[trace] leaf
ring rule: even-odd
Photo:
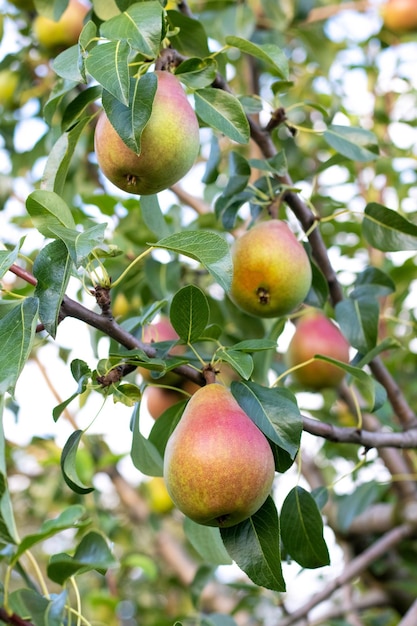
[[[219,528],[205,526],[198,524],[186,517],[184,521],[184,527],[185,533],[192,546],[203,559],[205,563],[212,565],[225,565],[233,563],[230,557],[226,550],[221,537]]]
[[[0,395],[0,542],[7,543],[17,544],[19,540],[15,523],[12,504],[8,488],[7,481],[6,453],[5,444],[5,439],[3,425],[4,395]]]
[[[354,290],[350,293],[350,297],[356,299],[364,298],[367,296],[371,296],[375,298],[379,297],[383,297],[395,292],[395,284],[392,278],[378,268],[372,267],[368,267],[356,277]]]
[[[80,118],[87,108],[99,98],[102,93],[102,89],[100,85],[93,85],[95,86],[88,87],[82,91],[67,105],[63,114],[62,123],[61,125],[64,131],[70,131],[76,122],[80,120]],[[88,117],[89,121],[92,118]]]
[[[184,56],[191,57],[209,57],[210,53],[207,36],[204,26],[201,20],[194,19],[176,10],[169,10],[167,14],[168,25],[173,32],[169,37],[172,47]]]
[[[34,225],[41,234],[49,238],[55,238],[54,233],[50,230],[50,226],[63,226],[69,228],[75,229],[75,223],[71,211],[65,202],[56,192],[48,190],[34,190],[28,197],[26,203],[26,207]]]
[[[78,268],[85,265],[92,251],[103,243],[107,223],[97,224],[83,231],[75,230],[60,226],[51,226],[50,228],[54,235],[60,239],[65,245],[75,267]]]
[[[189,285],[180,289],[173,297],[170,309],[170,322],[181,339],[188,344],[196,342],[202,335],[209,321],[209,307],[207,299],[204,293],[200,288],[193,285]]]
[[[241,51],[261,60],[268,64],[283,80],[289,80],[289,75],[288,61],[284,52],[277,46],[273,44],[256,44],[243,38],[234,36],[228,36],[226,39],[226,43],[241,50]]]
[[[163,35],[163,11],[160,3],[152,0],[147,1],[134,4],[128,8],[125,12],[112,18],[101,25],[100,30],[100,34],[104,37],[110,40],[120,41],[127,41],[133,49],[141,53],[149,60],[156,58],[158,56]]]
[[[30,297],[25,299],[21,304],[16,306],[0,320],[0,336],[2,340],[0,364],[0,396],[7,392],[13,395],[16,383],[21,372],[30,354],[35,336],[39,303],[37,298]]]
[[[131,78],[130,97],[129,106],[125,105],[106,90],[103,91],[102,100],[103,107],[110,122],[126,145],[139,156],[141,149],[141,139],[142,133],[151,115],[153,102],[157,87],[157,76],[153,73],[147,73],[139,79]]]
[[[359,486],[351,493],[342,495],[337,497],[337,522],[338,526],[342,532],[346,532],[355,518],[370,507],[374,503],[381,500],[382,496],[387,490],[387,486],[381,484],[371,480]]]
[[[53,61],[52,68],[56,74],[66,80],[74,82],[75,84],[80,83],[85,83],[86,81],[81,70],[80,61],[80,46],[77,44],[63,50]]]
[[[22,238],[16,246],[11,250],[0,250],[0,280],[14,263],[18,257],[20,249],[23,243],[24,239]]]
[[[184,61],[176,68],[175,73],[186,86],[190,89],[199,89],[210,86],[216,78],[217,70],[217,64],[215,60],[210,58],[203,59],[197,58],[189,58]]]
[[[131,451],[131,456],[134,466],[145,475],[154,476],[163,476],[163,460],[161,455],[155,445],[150,440],[145,438],[140,431],[139,422],[140,405],[138,402],[133,410],[132,421],[132,427],[133,433]]]
[[[105,89],[124,105],[129,106],[130,77],[129,72],[129,57],[131,49],[127,41],[123,40],[118,40],[99,44],[92,49],[85,60],[86,69],[93,78]]]
[[[321,567],[330,563],[328,550],[323,535],[323,523],[321,515],[314,498],[305,490],[299,486],[293,488],[285,498],[281,511],[281,534],[283,543],[289,555],[303,567],[311,569]]]
[[[378,154],[368,149],[367,146],[375,146],[377,142],[375,135],[369,131],[358,127],[335,125],[330,125],[323,135],[325,141],[340,154],[354,161],[364,162],[377,159]]]
[[[67,484],[75,493],[82,494],[86,494],[94,491],[94,487],[89,487],[83,484],[78,475],[76,467],[76,457],[79,445],[84,431],[80,430],[76,430],[69,437],[62,451],[61,458],[61,467],[64,479]]]
[[[417,226],[407,220],[396,212],[381,205],[376,203],[369,203],[365,209],[365,214],[362,225],[362,229],[363,235],[370,245],[379,250],[384,251],[396,251],[417,250]]]
[[[335,308],[335,313],[337,321],[350,344],[363,354],[365,354],[376,346],[378,334],[379,314],[379,308],[378,303],[373,297],[357,299],[347,298],[339,302]]]
[[[67,399],[55,407],[52,412],[54,421],[57,421],[60,416],[65,409],[72,401],[75,398],[86,390],[89,378],[91,377],[91,371],[87,364],[76,358],[71,364],[71,369],[73,376],[78,383],[77,390]]]
[[[77,548],[73,557],[64,553],[57,554],[52,556],[48,565],[47,572],[50,579],[57,583],[62,585],[69,578],[75,575],[95,570],[102,574],[104,574],[108,568],[114,566],[116,562],[103,536],[95,531],[91,531],[83,537]]]
[[[18,595],[21,602],[25,607],[25,611],[29,612],[31,622],[36,626],[61,626],[64,620],[64,615],[66,607],[67,597],[67,590],[63,591],[59,594],[51,594],[51,598],[46,598],[34,590],[25,588],[18,591]]]
[[[37,280],[37,285],[35,289],[35,294],[39,299],[39,313],[40,319],[48,333],[55,339],[61,305],[68,284],[71,272],[71,261],[65,244],[61,240],[56,240],[46,245],[39,253],[35,260],[33,267],[33,273]]]
[[[152,194],[147,196],[143,194],[140,198],[140,205],[142,213],[142,216],[146,226],[159,238],[167,236],[170,234],[170,230],[166,221],[163,215],[159,203],[157,194]]]
[[[243,144],[247,144],[250,137],[250,132],[248,120],[241,104],[237,98],[231,94],[219,89],[213,88],[205,88],[194,91],[196,114],[209,126],[219,131],[238,143]]]
[[[232,394],[245,412],[268,438],[284,450],[293,458],[298,452],[302,430],[302,418],[295,399],[288,390],[280,388],[268,388],[253,382],[239,382],[233,381],[231,387]]]
[[[270,350],[276,350],[276,341],[269,339],[263,339],[250,339],[241,341],[233,345],[233,350],[251,353],[259,351]]]
[[[240,352],[233,349],[225,349],[218,352],[218,356],[221,360],[226,362],[230,364],[245,380],[249,379],[252,374],[254,366],[253,359],[249,354]]]
[[[41,184],[43,190],[53,192],[62,196],[70,164],[80,137],[85,127],[91,120],[93,116],[86,116],[75,124],[69,131],[62,134],[54,145],[48,157],[43,174]],[[54,224],[47,224],[51,226]]]
[[[157,248],[163,248],[192,258],[200,262],[223,288],[226,292],[230,290],[232,274],[232,262],[229,247],[225,239],[216,233],[208,231],[183,231],[169,236],[152,245]]]
[[[278,516],[275,505],[271,497],[268,497],[263,506],[250,518],[232,527],[219,529],[226,549],[230,556],[255,584],[270,589],[281,592],[285,591],[285,582],[282,574],[280,550],[280,533]]]
[[[68,528],[74,528],[80,526],[80,521],[85,512],[85,508],[81,505],[71,505],[66,508],[54,519],[44,521],[37,533],[26,535],[18,546],[18,548],[13,557],[13,563],[17,562],[20,557],[35,544],[45,540]]]

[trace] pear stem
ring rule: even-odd
[[[208,363],[208,365],[204,367],[202,372],[204,378],[206,382],[206,384],[211,384],[216,382],[216,375],[212,365]]]

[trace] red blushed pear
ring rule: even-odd
[[[220,384],[210,383],[195,392],[189,401],[181,419],[168,441],[165,452],[164,465],[164,476],[169,494],[178,508],[187,516],[197,523],[210,526],[229,527],[237,524],[253,515],[264,503],[270,492],[274,477],[274,457],[267,439],[238,404],[229,390]]]
[[[390,0],[381,6],[381,13],[385,26],[392,31],[400,33],[413,31],[417,29],[417,0]]]
[[[323,355],[345,363],[349,363],[349,344],[337,326],[326,316],[318,310],[312,310],[305,313],[296,323],[296,330],[290,342],[286,355],[286,362],[288,367],[293,367],[311,359],[316,355]],[[321,360],[316,360],[311,363],[293,371],[292,376],[299,384],[309,389],[319,390],[325,388],[337,387],[345,376],[345,372],[343,369]]]
[[[233,302],[241,309],[250,315],[268,318],[281,316],[290,313],[302,303],[311,287],[312,271],[307,252],[284,221],[272,219],[257,224],[236,240],[232,248],[233,274],[230,296]]]
[[[158,83],[150,118],[143,131],[141,139],[141,151],[139,155],[129,148],[122,140],[110,122],[105,112],[101,113],[95,131],[95,152],[99,166],[106,178],[119,188],[128,193],[143,195],[154,194],[168,188],[184,177],[194,163],[199,151],[199,127],[197,118],[178,79],[167,71],[155,71]]]

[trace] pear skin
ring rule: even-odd
[[[124,143],[110,122],[106,114],[102,112],[98,120],[95,132],[95,152],[99,166],[106,178],[123,191],[134,194],[145,195],[157,193],[168,188],[184,177],[194,163],[199,151],[199,127],[197,118],[178,79],[167,71],[156,71],[158,83],[150,118],[143,131],[141,139],[141,151],[139,156]]]
[[[275,470],[273,453],[267,439],[238,404],[229,390],[220,384],[212,383],[198,390],[191,398],[180,421],[168,441],[165,452],[164,465],[164,475],[168,491],[177,508],[194,521],[203,525],[223,527],[230,527],[250,517],[262,506],[271,490]]]
[[[325,315],[318,311],[311,310],[297,320],[295,332],[290,342],[286,355],[286,360],[288,367],[292,367],[308,360],[319,354],[349,364],[349,343],[335,324]],[[307,388],[317,390],[326,388],[337,387],[345,376],[344,370],[325,361],[315,360],[315,361],[296,370],[292,373],[294,380]]]
[[[393,32],[403,33],[417,30],[417,0],[389,0],[381,6],[381,13],[385,26]]]
[[[258,223],[236,240],[232,248],[233,274],[230,296],[233,302],[241,309],[250,315],[268,318],[281,316],[290,313],[302,303],[311,287],[312,271],[308,256],[302,245],[296,238],[286,223],[280,220],[274,219]]]

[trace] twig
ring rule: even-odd
[[[16,614],[15,613],[11,614],[7,613],[4,609],[0,608],[0,621],[4,622],[4,623],[13,625],[14,626],[34,626],[32,622],[23,619]]]
[[[358,600],[349,605],[343,603],[341,606],[333,607],[327,612],[315,621],[310,622],[310,626],[315,626],[326,625],[330,621],[342,617],[352,609],[357,612],[362,612],[371,608],[389,606],[390,602],[389,597],[383,592],[375,589],[362,598],[358,598]]]
[[[203,215],[211,213],[211,209],[207,203],[184,190],[178,183],[169,188],[177,197],[180,201],[192,208],[199,215]]]
[[[399,623],[398,626],[415,626],[417,623],[417,600],[414,601],[414,602],[403,618]]]
[[[372,564],[376,560],[405,539],[411,536],[415,530],[414,527],[408,524],[401,524],[384,535],[358,556],[348,563],[342,573],[328,584],[301,607],[279,622],[279,626],[291,626],[300,620],[306,617],[310,611],[322,602],[326,600],[338,589],[359,575]]]
[[[413,448],[417,447],[417,429],[414,429],[402,432],[383,432],[379,431],[375,432],[364,430],[360,430],[354,427],[339,427],[304,416],[303,419],[303,429],[311,434],[322,437],[330,441],[341,443],[351,443],[361,445],[368,449],[373,448],[387,447],[406,448]]]

